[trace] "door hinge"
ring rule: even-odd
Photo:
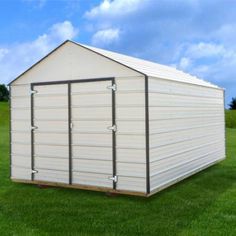
[[[32,170],[33,175],[34,174],[38,173],[38,171],[36,170]]]
[[[111,180],[116,183],[118,181],[118,177],[116,176],[112,176],[114,177],[108,177],[109,180]]]
[[[34,90],[30,90],[30,94],[32,94],[30,95],[38,93],[38,91]]]
[[[34,130],[39,128],[36,126],[32,126],[31,129]]]
[[[71,121],[70,125],[70,129],[74,128],[73,127],[73,123]]]
[[[111,130],[115,132],[117,131],[117,127],[118,126],[115,125],[107,127],[108,130]]]
[[[107,89],[112,89],[114,91],[118,90],[117,89],[117,88],[116,84],[114,84],[110,86],[107,86]]]

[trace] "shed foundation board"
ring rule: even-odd
[[[103,187],[91,186],[75,184],[70,185],[66,184],[52,182],[44,181],[33,181],[21,179],[17,179],[11,178],[12,181],[18,183],[22,183],[39,185],[43,185],[55,187],[60,187],[77,189],[88,190],[104,192],[108,192],[120,194],[129,195],[140,196],[145,197],[149,196],[145,193],[133,191],[123,190],[114,190],[109,188]]]

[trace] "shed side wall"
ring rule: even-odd
[[[216,89],[182,83],[167,81],[151,77],[149,80],[149,102],[150,148],[150,179],[151,191],[155,191],[169,185],[169,184],[194,171],[224,158],[225,154],[224,114],[224,105],[223,90]]]

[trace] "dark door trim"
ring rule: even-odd
[[[31,180],[34,181],[34,175],[33,171],[35,166],[34,159],[34,129],[33,131],[32,127],[34,127],[34,94],[32,92],[34,90],[34,86],[32,83],[30,87],[31,88]]]
[[[113,177],[116,176],[117,172],[116,167],[116,130],[112,130],[112,145],[113,161],[112,159],[113,165]],[[116,95],[114,90],[112,88],[112,126],[116,126],[116,111],[115,107],[116,101]],[[115,191],[116,187],[116,183],[117,182],[113,181],[113,188]],[[112,78],[111,83],[112,81],[112,86],[115,85],[115,78]]]
[[[54,85],[63,84],[67,84],[68,86],[68,135],[69,155],[69,185],[73,184],[72,173],[72,142],[71,117],[72,112],[71,109],[71,84],[74,83],[96,82],[109,81],[111,81],[111,85],[115,85],[115,78],[113,77],[110,77],[106,78],[101,78],[85,79],[77,80],[57,81],[43,82],[31,83],[31,90],[33,91],[35,86]],[[115,130],[112,130],[112,166],[113,176],[116,176],[116,137]],[[34,158],[34,131],[35,130],[31,129],[31,167],[32,171],[33,171],[35,167]],[[112,90],[112,125],[116,125],[116,119],[115,98],[115,92],[116,91]],[[35,94],[31,93],[31,126],[34,127],[34,95]],[[36,175],[32,172],[31,176],[31,180],[34,181],[34,175]],[[116,188],[116,184],[114,180],[113,182],[113,187],[114,191]]]
[[[72,114],[71,105],[71,84],[72,83],[68,82],[68,141],[69,157],[69,184],[71,185],[73,181],[72,166],[73,161],[72,160],[72,129],[71,125],[72,119],[71,119]]]

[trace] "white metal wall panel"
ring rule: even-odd
[[[207,88],[209,87],[200,86],[192,85],[194,84],[183,83],[175,81],[168,81],[161,79],[160,79],[153,77],[149,77],[149,93],[156,93],[172,95],[176,95],[191,96],[200,98],[204,97],[209,98],[209,97],[217,99],[218,98],[222,98],[222,94],[220,93],[221,89]],[[157,81],[158,79],[158,82],[154,82]]]
[[[118,190],[126,190],[146,193],[146,157],[145,114],[145,106],[144,104],[145,100],[144,77],[137,77],[135,78],[124,78],[116,79],[117,88],[116,95],[116,118],[117,130],[116,134],[117,140],[116,139],[117,153],[117,174],[118,178],[117,187]]]
[[[192,172],[199,170],[212,163],[225,157],[224,122],[224,110],[223,91],[219,89],[209,88],[200,86],[169,81],[165,81],[155,78],[149,78],[149,92],[150,146],[150,179],[151,191],[162,188],[188,175]]]
[[[41,172],[37,173],[37,177],[36,180],[51,182],[59,183],[63,183],[68,184],[68,171],[57,170],[49,169],[40,169],[40,171]]]
[[[81,185],[90,186],[92,182],[93,186],[101,186],[106,187],[110,189],[111,187],[111,179],[110,181],[107,177],[107,173],[105,174],[93,173],[89,172],[74,172],[73,175],[73,181],[76,183],[78,183],[78,181]]]
[[[87,146],[80,146],[74,145],[73,148],[73,157],[76,158],[88,160],[102,160],[111,161],[112,151],[109,145],[109,147],[104,147],[102,148],[98,146],[91,146],[90,145],[89,150]]]
[[[12,178],[29,180],[31,178],[31,174],[30,170],[31,166],[31,145],[30,126],[31,128],[30,119],[30,85],[18,85],[16,86],[11,86],[11,147],[11,176]]]
[[[113,188],[113,181],[107,179],[113,175],[112,135],[112,131],[107,129],[108,126],[112,126],[112,91],[113,90],[106,88],[112,84],[111,80],[107,81],[90,82],[80,83],[71,83],[71,117],[73,126],[72,127],[72,184],[84,184],[92,186]]]
[[[68,134],[68,84],[56,84],[54,85],[42,85],[34,86],[34,90],[38,92],[32,96],[34,96],[34,105],[33,109],[34,121],[34,125],[38,128],[34,130],[34,169],[39,172],[34,174],[34,180],[64,183],[69,183],[69,157]]]
[[[31,162],[29,161],[29,157],[27,155],[13,154],[12,155],[12,161],[11,163],[13,167],[13,170],[16,166],[18,168],[22,168],[31,169]]]
[[[151,190],[153,190],[164,187],[171,183],[175,182],[176,180],[180,180],[185,176],[187,176],[192,173],[197,172],[207,166],[223,158],[221,157],[224,156],[224,151],[220,150],[220,151],[217,150],[216,152],[208,153],[206,153],[206,155],[197,158],[193,160],[190,160],[184,164],[180,163],[180,165],[177,165],[173,166],[174,168],[164,170],[158,174],[151,176],[151,186],[156,186],[151,188]]]
[[[20,167],[15,165],[12,165],[11,172],[11,178],[15,179],[24,180],[30,180],[31,176],[31,168],[24,167]],[[20,158],[19,156],[15,156],[12,158]],[[23,165],[23,162],[22,163]]]
[[[11,114],[13,121],[17,121],[22,120],[26,121],[30,123],[30,118],[31,112],[30,108],[16,108],[18,109],[14,108],[15,109],[11,108]]]
[[[136,192],[140,192],[144,193],[146,191],[145,186],[146,188],[146,178],[140,177],[140,178],[136,176],[134,177],[123,176],[119,176],[119,179],[117,185],[117,189],[121,190],[132,191],[132,190]]]

